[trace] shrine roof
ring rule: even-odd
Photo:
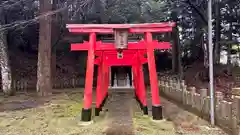
[[[127,28],[125,29],[130,28],[153,28],[170,27],[175,27],[175,23],[173,22],[165,22],[161,23],[148,23],[132,24],[67,24],[66,27],[69,28],[83,28],[87,29],[102,28],[111,29],[124,28],[122,29]]]
[[[165,22],[161,23],[150,23],[132,24],[68,24],[67,23],[66,28],[68,28],[70,32],[79,33],[88,33],[92,32],[101,33],[113,33],[114,31],[114,29],[128,29],[129,33],[136,33],[153,32],[171,32],[173,27],[175,27],[176,24],[173,22]]]

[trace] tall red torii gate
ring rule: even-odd
[[[144,114],[147,116],[148,112],[146,96],[146,91],[144,83],[144,76],[142,66],[144,63],[148,63],[149,72],[150,80],[150,84],[152,99],[152,113],[153,119],[158,120],[163,119],[162,112],[162,107],[160,103],[158,85],[155,62],[154,49],[167,49],[171,48],[170,42],[159,42],[152,39],[152,33],[156,33],[171,32],[173,27],[175,27],[175,22],[166,22],[164,23],[155,23],[133,24],[67,24],[68,32],[77,33],[89,33],[89,42],[79,43],[71,44],[71,51],[81,51],[86,50],[88,51],[87,66],[85,83],[84,98],[84,106],[82,110],[82,121],[90,121],[92,114],[92,95],[94,67],[94,64],[98,65],[98,72],[96,94],[96,102],[95,115],[98,116],[108,96],[109,71],[109,67],[114,66],[132,66],[132,68],[134,79],[134,83],[136,98],[138,101]],[[101,41],[96,41],[96,34],[100,33],[103,34],[115,34],[119,31],[124,31],[128,33],[144,33],[145,39],[138,42],[129,42],[125,43],[125,47],[121,48],[116,47],[116,43],[104,43]],[[143,57],[147,53],[147,58]]]

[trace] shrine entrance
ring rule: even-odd
[[[89,41],[84,41],[83,43],[71,44],[71,51],[79,51],[86,50],[88,51],[87,64],[86,76],[85,80],[84,101],[84,106],[81,113],[82,117],[82,121],[91,121],[92,115],[93,82],[94,68],[94,64],[99,66],[98,67],[97,86],[96,91],[96,95],[95,116],[99,116],[100,111],[105,103],[108,96],[108,91],[111,80],[113,80],[113,84],[114,84],[118,84],[115,86],[126,86],[131,81],[124,82],[118,80],[127,80],[129,71],[125,70],[124,71],[124,67],[131,67],[133,77],[128,80],[132,80],[134,88],[135,97],[139,104],[142,110],[144,115],[148,115],[148,108],[145,84],[144,81],[143,64],[148,63],[149,76],[150,80],[151,95],[152,103],[152,116],[154,120],[159,120],[163,119],[162,111],[162,107],[160,101],[157,75],[155,62],[154,49],[167,49],[171,48],[170,42],[160,42],[153,39],[152,33],[172,32],[172,28],[175,27],[175,23],[169,22],[166,23],[157,23],[135,24],[68,24],[67,27],[70,32],[77,33],[85,33],[89,34]],[[97,41],[97,34],[114,34],[114,43],[106,43],[101,41]],[[128,41],[128,33],[137,33],[144,34],[144,38],[139,41],[135,42]],[[121,67],[113,75],[115,79],[111,79],[111,71],[113,66]],[[116,83],[114,83],[114,80],[119,81]]]
[[[132,68],[129,66],[121,66],[123,67],[112,66],[110,69],[110,88],[133,88],[132,82],[133,80]]]

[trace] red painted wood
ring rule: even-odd
[[[105,97],[106,97],[108,92],[109,80],[109,69],[110,67],[105,64],[104,67],[105,78],[104,83],[104,92],[103,90],[104,94],[103,92],[104,96]],[[105,63],[105,62],[104,61],[104,63]]]
[[[97,51],[95,52],[95,56],[100,57],[101,56],[101,52],[103,52],[105,55],[110,56],[117,55],[118,51],[116,50],[109,50],[111,51]],[[134,54],[138,51],[136,50],[123,50],[121,51],[125,54],[124,55]],[[144,51],[146,54],[146,50],[141,50],[143,53],[144,55]]]
[[[134,54],[139,51],[139,53],[140,51],[142,55],[146,54],[147,51],[145,50],[122,50],[122,52],[125,56],[126,55],[132,54],[130,55]],[[117,55],[118,51],[116,50],[106,50],[108,51],[103,51],[103,54],[107,55],[108,56]],[[95,55],[97,56],[101,56],[101,53],[102,51],[96,51]]]
[[[101,61],[101,57],[99,57],[95,59],[94,64],[96,65],[100,65]]]
[[[158,106],[160,105],[160,101],[158,87],[157,75],[155,61],[154,51],[152,50],[154,50],[154,46],[152,44],[152,33],[148,32],[146,33],[145,34],[145,39],[148,44],[147,54],[149,74],[150,78],[150,83],[152,98],[152,105],[154,106]]]
[[[138,52],[138,56],[137,65],[138,65],[137,70],[139,77],[139,89],[140,87],[139,91],[140,95],[139,94],[140,98],[139,96],[141,103],[145,106],[147,106],[146,93],[145,85],[144,80],[143,68],[141,62],[142,64],[142,60],[140,58],[141,56]]]
[[[158,33],[171,32],[172,31],[172,27],[164,27],[162,28],[131,28],[129,29],[129,33],[135,33],[139,34],[147,32]]]
[[[139,54],[139,59],[141,64],[144,64],[148,62],[148,59],[144,57],[144,56]]]
[[[106,57],[103,52],[101,56],[103,61],[102,62],[102,70],[103,68],[102,72],[103,76],[103,81],[101,85],[102,85],[102,93],[101,93],[103,98],[102,99],[101,104],[102,102],[107,95],[108,91],[108,88],[109,84],[108,86],[109,82],[109,67],[106,63]]]
[[[131,61],[130,61],[118,59],[119,60],[113,61],[115,60],[109,60],[105,63],[109,66],[130,66],[134,63]]]
[[[136,70],[136,65],[132,66],[133,70],[133,74],[134,80],[132,81],[134,81],[135,95],[135,97],[136,95],[138,99],[139,97],[139,87],[138,76]]]
[[[102,76],[103,76],[104,73],[102,72],[103,68],[102,70],[103,67],[102,58],[99,59],[98,72],[97,81],[96,96],[96,108],[99,108],[101,103],[102,97],[102,93],[101,92],[103,88],[102,85],[103,81],[104,81]]]
[[[98,51],[103,50],[101,51],[105,50],[103,51],[112,50],[116,50],[116,47],[115,49],[114,43],[104,43],[100,41],[99,40],[96,44],[96,46],[95,50]],[[147,49],[147,43],[144,41],[141,41],[137,42],[129,42],[128,45],[128,50],[140,50]],[[86,42],[82,43],[77,43],[71,44],[71,51],[77,51],[88,50],[89,42],[84,41]],[[154,48],[157,49],[169,49],[171,48],[171,44],[168,42],[159,42],[156,40],[154,40],[153,43]]]
[[[109,51],[107,52],[103,51],[104,56],[108,59],[106,59],[106,64],[109,66],[131,66],[135,61],[134,56],[137,52],[138,51],[125,50],[127,51],[123,51],[123,57],[122,59],[118,59],[117,56],[117,52],[113,51]],[[144,51],[139,51],[139,56],[138,56],[140,61],[139,62],[141,65],[147,62],[147,58],[144,58],[143,54],[145,53],[141,53]],[[95,64],[99,65],[101,60],[101,55],[99,52],[99,57],[95,59]]]
[[[138,66],[136,62],[135,61],[133,65],[132,64],[133,78],[135,90],[135,94],[139,100],[139,78],[137,70],[138,67],[136,66]],[[136,61],[137,60],[136,56],[137,57],[135,54],[134,59]]]
[[[111,29],[102,29],[104,28],[100,29],[102,28],[96,29],[98,28],[93,29],[89,29],[79,28],[69,28],[69,32],[74,33],[88,33],[93,32],[105,34],[109,34],[113,33],[113,30]]]
[[[102,68],[98,75],[97,98],[97,106],[99,106],[102,101],[104,96],[106,96],[108,87],[109,79],[109,67],[114,65],[117,66],[125,66],[130,65],[133,69],[134,80],[133,80],[137,95],[143,104],[146,105],[146,92],[144,84],[144,77],[142,69],[142,64],[148,62],[149,73],[150,77],[150,82],[152,97],[152,103],[154,107],[160,105],[160,100],[159,95],[157,78],[155,62],[154,49],[167,49],[171,48],[171,44],[168,42],[159,42],[155,40],[152,40],[152,32],[171,32],[173,27],[175,27],[175,23],[171,22],[166,23],[158,23],[136,24],[68,24],[67,27],[70,32],[79,33],[90,33],[90,41],[79,44],[71,44],[71,51],[78,51],[87,50],[88,52],[87,67],[85,84],[84,97],[84,109],[91,109],[92,99],[92,89],[94,64],[98,64]],[[103,43],[100,41],[96,42],[96,33],[113,33],[115,29],[121,29],[123,28],[128,29],[129,33],[145,33],[145,40],[137,42],[128,42],[128,49],[123,50],[123,59],[117,59],[117,51],[113,43]],[[148,57],[144,59],[144,54],[147,53]],[[95,56],[98,56],[98,58],[94,59]],[[104,89],[101,91],[99,90]]]
[[[107,70],[106,67],[106,63],[105,58],[103,52],[102,54],[102,64],[101,62],[102,66],[101,64],[102,68],[101,66],[102,71],[101,69],[101,76],[102,74],[101,79],[102,81],[100,85],[101,85],[101,104],[103,102],[105,95],[105,91],[106,85],[105,81],[107,77],[106,74]]]
[[[84,99],[84,109],[90,109],[92,104],[92,89],[93,81],[94,65],[94,48],[96,44],[96,34],[94,33],[90,33],[90,43],[88,51],[87,66],[85,82]]]
[[[135,77],[134,78],[134,82],[139,82],[136,85],[137,89],[136,90],[136,95],[142,104],[145,106],[147,105],[146,96],[146,91],[145,87],[144,78],[142,66],[140,58],[141,54],[142,53],[137,52],[134,58],[135,58],[134,60],[133,69]]]
[[[133,65],[133,62],[129,61],[119,60],[115,61],[107,61],[107,65],[110,66],[129,66]],[[147,62],[145,61],[144,61],[139,64],[144,64]],[[97,65],[98,65],[98,63],[94,63]]]
[[[162,23],[149,23],[133,24],[67,24],[66,27],[69,28],[85,28],[89,29],[98,28],[106,28],[104,29],[112,28],[110,29],[117,28],[146,28],[163,27],[175,27],[176,24],[173,22],[164,22]]]
[[[114,30],[111,28],[90,28],[92,29],[83,28],[79,27],[81,28],[68,28],[69,30],[69,32],[76,33],[90,33],[92,32],[106,34],[110,34],[114,33]],[[172,27],[167,27],[157,28],[154,27],[150,28],[129,28],[128,31],[130,33],[137,33],[139,34],[147,32],[159,33],[166,32],[170,32],[172,31]]]
[[[137,95],[137,89],[138,85],[137,84],[137,80],[136,69],[134,68],[136,68],[133,64],[132,66],[133,78],[133,82],[135,90],[136,97]]]

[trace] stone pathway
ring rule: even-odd
[[[106,135],[134,135],[134,131],[133,122],[132,118],[133,118],[132,112],[133,100],[133,90],[129,89],[118,89],[116,90],[111,90],[109,95],[109,99],[107,104],[106,107],[108,109],[108,113],[107,116],[108,122],[107,126]]]

